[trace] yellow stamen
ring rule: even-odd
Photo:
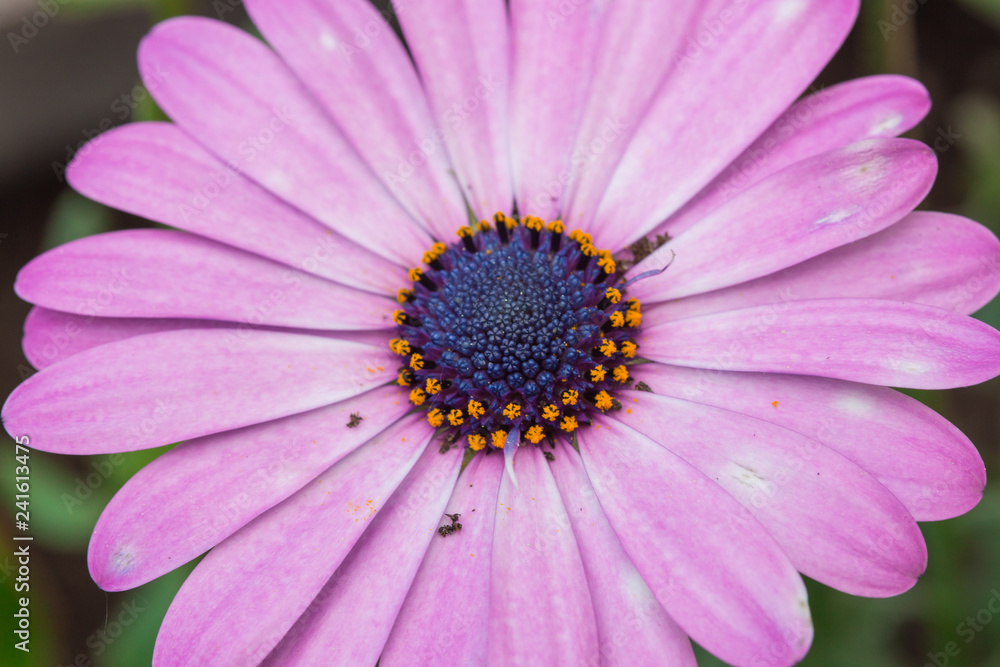
[[[491,434],[493,446],[498,449],[503,449],[504,447],[507,436],[507,432],[501,429],[496,431]]]
[[[458,426],[462,424],[464,420],[463,418],[464,416],[462,411],[458,409],[452,409],[448,414],[448,419],[449,423],[453,426]]]
[[[510,403],[504,408],[503,415],[508,419],[513,420],[520,416],[521,410],[521,406],[515,403]]]
[[[616,264],[613,259],[609,258],[602,258],[598,262],[598,266],[604,270],[605,274],[610,275],[614,273],[616,269]]]
[[[409,344],[407,341],[400,339],[390,339],[390,348],[393,353],[403,356],[410,354],[411,349]]]
[[[424,272],[418,267],[417,268],[413,268],[409,270],[408,274],[411,281],[415,282],[419,282]]]
[[[502,212],[498,212],[494,215],[494,220],[498,226],[502,224],[508,229],[514,229],[518,225],[518,221],[514,218],[506,215]]]
[[[421,370],[424,366],[423,356],[418,353],[414,353],[411,357],[409,364],[411,368],[415,370]]]
[[[614,288],[608,288],[606,292],[606,298],[613,304],[617,304],[621,301],[622,295],[618,289]]]
[[[428,422],[431,426],[436,428],[441,426],[444,421],[444,416],[439,409],[433,409],[428,412],[427,416]]]
[[[461,238],[471,237],[473,235],[473,231],[470,227],[464,226],[457,230],[456,234]]]
[[[526,228],[532,231],[536,231],[540,232],[543,228],[544,224],[541,218],[533,216],[528,216],[524,219],[523,223]]]
[[[542,413],[543,418],[549,421],[555,421],[559,416],[559,410],[555,404],[549,404],[543,408]]]
[[[489,221],[483,220],[478,223],[479,228],[481,232],[487,232],[491,230],[492,226]]]
[[[426,390],[427,394],[432,395],[436,394],[440,391],[441,387],[440,383],[437,379],[429,378],[426,382]]]
[[[578,398],[578,391],[574,390],[568,390],[563,392],[562,397],[562,401],[564,405],[576,405]]]
[[[397,294],[397,301],[401,304],[406,303],[414,297],[414,290],[400,289]]]
[[[580,251],[582,255],[589,257],[593,257],[597,255],[597,248],[590,243],[581,244]]]
[[[538,425],[532,425],[527,431],[525,435],[526,439],[533,444],[538,444],[544,437],[544,431],[542,427]]]
[[[625,358],[634,358],[636,353],[637,347],[636,343],[631,341],[627,341],[622,344],[621,349],[622,353]]]
[[[617,350],[616,344],[612,340],[603,339],[599,349],[602,354],[606,356],[610,356],[614,354]]]
[[[619,365],[614,369],[613,373],[614,379],[620,383],[624,383],[629,380],[629,375],[627,367],[623,365]]]
[[[419,388],[413,388],[409,394],[409,398],[410,402],[416,406],[420,406],[425,402],[426,398],[425,392]]]
[[[410,386],[411,382],[412,374],[409,370],[405,369],[399,371],[397,379],[397,384],[402,387]]]
[[[641,307],[640,301],[635,298],[630,298],[627,303],[628,303],[629,310],[639,311]]]
[[[393,313],[393,320],[395,324],[400,325],[404,324],[406,320],[406,313],[402,310],[395,310]]]
[[[640,325],[642,320],[642,314],[637,310],[629,310],[625,316],[625,320],[629,327],[636,327]]]
[[[600,391],[595,398],[595,405],[599,410],[605,411],[613,407],[613,400],[610,394],[605,391]]]
[[[548,231],[560,234],[564,232],[565,228],[564,223],[560,220],[556,220],[549,223],[547,227]]]
[[[578,424],[574,416],[570,415],[565,417],[560,425],[561,429],[567,432],[571,432],[578,428]]]
[[[485,439],[482,435],[476,434],[470,434],[466,437],[470,448],[474,451],[479,451],[483,449],[486,445]]]
[[[593,369],[591,369],[590,374],[591,380],[597,382],[605,380],[606,370],[603,365],[599,365]]]
[[[575,241],[582,246],[592,244],[592,238],[590,235],[583,232],[577,229],[572,231],[569,236],[571,240]]]
[[[618,328],[623,327],[625,319],[621,312],[615,311],[609,316],[609,320],[613,327]]]
[[[479,402],[474,400],[470,400],[468,404],[467,409],[469,414],[473,419],[477,419],[484,414],[485,411],[483,405]]]

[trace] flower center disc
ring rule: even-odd
[[[461,240],[449,247],[439,242],[424,256],[425,267],[410,270],[413,288],[401,290],[398,299],[403,308],[393,314],[400,336],[390,342],[392,350],[408,360],[399,373],[398,384],[412,387],[409,401],[425,410],[431,426],[444,429],[449,443],[463,438],[470,449],[498,448],[522,438],[534,444],[589,424],[592,409],[602,412],[621,408],[612,391],[630,382],[626,361],[636,355],[635,329],[641,324],[640,304],[635,300],[625,300],[612,253],[594,248],[590,236],[576,230],[565,239],[563,224],[526,216],[522,221],[498,212],[493,223],[481,222],[476,230],[465,227],[457,232]]]

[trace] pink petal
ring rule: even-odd
[[[513,199],[510,170],[507,122],[509,87],[509,41],[506,6],[503,0],[437,0],[399,11],[398,17],[410,51],[417,66],[439,132],[431,138],[435,141],[442,139],[449,152],[462,192],[475,215],[481,219],[491,218],[496,211],[510,212]]]
[[[211,319],[238,322],[254,326],[266,325],[329,330],[344,329],[393,329],[392,313],[395,302],[309,275],[262,257],[187,233],[153,229],[141,229],[107,233],[80,239],[55,248],[34,259],[19,272],[15,290],[22,299],[45,307],[86,316]]]
[[[2,410],[4,426],[11,434],[29,434],[34,448],[57,453],[85,454],[118,452],[149,448],[267,421],[338,402],[389,381],[395,374],[397,360],[388,350],[336,339],[258,330],[245,339],[222,329],[173,331],[140,336],[83,351],[28,378],[9,396]]]
[[[229,322],[193,319],[141,318],[116,318],[75,315],[36,306],[28,313],[22,343],[26,356],[35,368],[40,369],[90,348],[145,334],[184,329],[224,329],[232,342],[247,340],[257,330],[273,331],[331,338],[378,347],[387,346],[392,332],[384,330],[360,331],[321,331],[260,326],[253,324],[234,324]]]
[[[26,358],[37,369],[43,369],[57,362],[93,347],[144,334],[183,329],[225,328],[231,324],[224,321],[140,318],[133,319],[96,317],[92,315],[76,315],[34,306],[25,320],[22,345]]]
[[[598,500],[632,562],[664,608],[692,639],[724,661],[736,664],[792,665],[809,649],[813,633],[804,584],[785,554],[759,522],[746,512],[728,493],[689,464],[641,434],[619,423],[600,420],[600,426],[579,431],[580,452]]]
[[[973,444],[953,425],[923,404],[891,389],[822,378],[755,373],[733,373],[654,364],[632,367],[635,380],[646,382],[655,393],[724,408],[774,423],[812,438],[864,468],[892,492],[918,521],[940,520],[964,514],[980,501],[987,480],[983,461]]]
[[[404,393],[391,385],[318,410],[186,442],[156,459],[128,481],[105,508],[91,538],[88,560],[91,575],[102,589],[112,591],[131,589],[169,572],[218,544],[268,509],[295,493],[333,464],[401,418],[411,408]],[[362,422],[352,427],[351,414],[359,415]]]
[[[866,238],[830,251],[782,271],[738,285],[661,304],[649,311],[648,322],[680,319],[752,306],[808,299],[846,297],[887,299],[922,304],[969,314],[986,305],[1000,290],[1000,242],[992,232],[980,224],[962,217],[943,213],[915,212],[886,229]]]
[[[768,176],[804,159],[866,139],[897,136],[914,127],[927,114],[931,104],[927,91],[918,81],[897,75],[882,75],[856,79],[818,91],[793,105],[723,172],[653,232],[676,236],[736,195]]]
[[[668,78],[636,132],[612,179],[596,216],[594,243],[599,247],[621,248],[627,240],[643,236],[697,193],[766,130],[820,72],[840,46],[857,16],[859,0],[835,0],[819,3],[782,0],[763,0],[753,3],[720,2],[707,12],[701,23],[689,33],[673,75]]]
[[[139,64],[147,88],[165,112],[188,133],[231,166],[333,230],[377,254],[408,266],[418,261],[431,240],[378,181],[304,87],[270,49],[240,29],[213,20],[183,16],[156,25],[139,46]]]
[[[490,663],[518,665],[582,665],[599,656],[598,637],[592,601],[577,542],[554,480],[540,449],[528,445],[519,449],[513,463],[518,484],[515,488],[510,475],[504,475],[500,487],[494,533],[490,602],[490,616],[488,628]]]
[[[911,588],[927,567],[927,551],[919,528],[904,506],[869,473],[832,450],[792,430],[728,410],[641,392],[623,392],[620,398],[629,411],[615,414],[616,419],[646,435],[701,471],[727,491],[772,534],[798,571],[824,584],[853,595],[880,597],[900,594]]]
[[[437,529],[461,468],[462,456],[458,449],[442,455],[432,446],[427,448],[407,477],[380,511],[333,576],[266,661],[266,665],[375,665],[428,546],[433,539],[440,540]]]
[[[664,301],[735,285],[772,273],[884,229],[910,213],[932,187],[937,168],[935,154],[922,143],[904,139],[878,139],[859,143],[805,160],[767,178],[719,208],[688,231],[659,249],[632,269],[630,276],[667,266],[665,271],[638,282],[629,293],[645,301]]]
[[[598,231],[592,223],[594,215],[622,157],[667,78],[674,69],[684,40],[707,10],[706,4],[681,0],[663,0],[648,2],[598,0],[594,4],[594,10],[603,10],[605,14],[599,43],[594,50],[581,49],[583,56],[592,53],[595,61],[591,66],[585,59],[576,67],[593,70],[590,92],[576,136],[568,177],[558,182],[565,187],[562,213],[568,224],[594,233]],[[579,6],[576,1],[560,5],[560,15]]]
[[[261,255],[340,283],[383,294],[394,292],[407,274],[404,269],[352,242],[290,206],[200,146],[178,127],[167,123],[133,123],[112,130],[79,150],[67,171],[67,180],[79,193],[106,205]]]
[[[459,227],[467,223],[465,207],[434,124],[421,84],[406,52],[386,21],[367,0],[340,0],[336,2],[297,0],[279,3],[251,0],[246,7],[258,28],[325,108],[354,147],[387,188],[392,191],[411,214],[439,237],[450,240]]]
[[[640,335],[641,355],[650,360],[688,367],[814,375],[879,385],[925,389],[944,389],[979,384],[1000,374],[1000,332],[977,320],[943,309],[901,302],[842,298],[809,300],[754,307],[647,326]]]
[[[535,215],[547,220],[556,219],[560,210],[561,194],[570,177],[571,158],[594,70],[597,65],[598,43],[611,10],[605,0],[578,0],[569,4],[563,0],[513,0],[510,4],[511,36],[511,77],[510,140],[516,199],[521,215]]]
[[[396,620],[381,657],[384,665],[484,665],[487,658],[487,626],[489,617],[494,521],[503,466],[503,457],[477,455],[471,460],[458,481],[446,512],[459,515],[463,528],[444,539],[432,539]]]
[[[186,664],[237,665],[258,664],[278,643],[320,591],[416,463],[433,435],[423,421],[415,416],[400,422],[379,438],[344,458],[315,481],[213,549],[189,576],[174,599],[161,626],[154,650],[153,664],[158,666]]]
[[[633,666],[661,664],[697,666],[688,638],[661,606],[630,560],[598,501],[579,454],[571,447],[561,443],[550,466],[562,498],[579,547],[594,605],[600,643],[600,661],[595,655],[588,664]]]

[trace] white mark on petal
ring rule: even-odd
[[[121,545],[110,557],[109,568],[119,575],[129,572],[134,567],[136,560],[136,554],[132,545]]]
[[[869,133],[869,136],[883,136],[888,135],[894,131],[903,121],[903,117],[899,114],[893,114],[879,123],[873,126]]]
[[[508,435],[504,447],[505,470],[516,490],[519,489],[513,466],[514,457],[518,449],[520,437],[520,428],[514,428]]]
[[[872,414],[875,410],[875,406],[874,402],[859,395],[850,394],[836,399],[833,407],[839,411],[855,417],[866,417]]]
[[[769,483],[754,469],[732,461],[728,466],[727,474],[741,484],[755,491],[761,491],[765,493],[769,493]]]
[[[850,217],[860,208],[856,205],[849,209],[845,209],[833,212],[816,221],[814,224],[820,226],[837,223]]]
[[[634,607],[642,609],[655,609],[658,603],[652,592],[647,584],[635,569],[630,567],[625,569],[620,573],[619,584],[621,589],[628,598],[632,600]]]
[[[800,16],[807,6],[806,0],[786,0],[776,6],[775,20],[780,23],[786,23],[792,21]]]
[[[325,50],[331,51],[337,48],[337,43],[334,37],[325,31],[320,37],[320,43]]]
[[[913,375],[921,375],[926,373],[932,369],[931,364],[915,360],[901,360],[893,364],[894,369]]]
[[[279,169],[274,169],[268,174],[264,180],[264,184],[273,191],[278,192],[286,192],[293,184],[292,179],[283,171]]]

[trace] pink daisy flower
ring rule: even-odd
[[[248,10],[270,46],[221,22],[186,17],[158,25],[140,46],[139,64],[152,95],[175,122],[133,124],[107,133],[81,151],[67,173],[74,188],[97,201],[175,228],[117,232],[75,241],[38,257],[21,271],[15,289],[36,307],[26,321],[24,348],[40,371],[17,388],[2,408],[5,428],[41,450],[70,454],[115,453],[181,442],[128,482],[104,511],[89,546],[90,573],[109,592],[137,587],[207,552],[179,592],[159,630],[155,665],[695,664],[689,638],[734,665],[789,665],[803,658],[814,634],[802,574],[852,595],[890,596],[911,588],[925,568],[927,552],[917,522],[955,517],[976,505],[986,484],[983,462],[970,442],[942,417],[888,386],[939,390],[978,383],[1000,374],[1000,333],[968,316],[1000,291],[1000,242],[977,223],[952,215],[913,211],[934,183],[936,158],[924,144],[895,137],[918,123],[930,106],[921,84],[893,75],[851,81],[798,98],[839,47],[856,17],[858,0],[607,2],[596,0],[413,0],[395,5],[407,49],[366,0],[247,0]]]

